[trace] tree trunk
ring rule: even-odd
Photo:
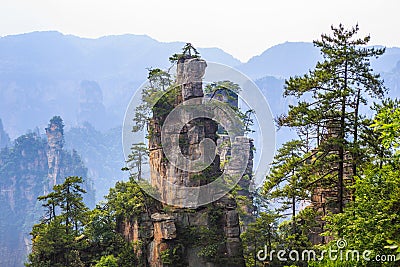
[[[357,96],[355,108],[355,117],[353,138],[354,142],[354,148],[356,148],[357,150],[353,152],[352,158],[353,164],[353,177],[355,177],[357,175],[357,171],[358,153],[358,118],[359,112],[360,96],[361,90],[359,87],[357,94]],[[354,178],[353,179],[354,182]]]
[[[70,192],[70,187],[71,186],[67,185],[66,203],[66,233],[68,236],[69,232],[69,224],[70,208],[69,198]]]
[[[292,216],[293,230],[293,234],[296,234],[296,223],[295,218],[296,212],[296,208],[295,204],[296,204],[295,200],[295,196],[293,193],[292,200]]]
[[[341,116],[340,127],[340,133],[339,156],[338,179],[338,191],[339,189],[338,195],[339,213],[343,213],[344,200],[343,202],[344,189],[344,185],[343,181],[344,177],[344,156],[345,134],[345,121],[346,111],[347,77],[347,71],[348,73],[347,66],[347,57],[345,61],[344,80],[344,87],[342,90]]]

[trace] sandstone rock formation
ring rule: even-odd
[[[109,116],[104,105],[103,100],[103,93],[101,88],[99,84],[95,81],[84,80],[80,83],[79,92],[79,106],[78,110],[77,119],[80,124],[84,124],[90,122],[97,129],[102,131],[108,129],[106,125],[110,123]]]
[[[81,176],[86,180],[83,186],[88,193],[85,196],[86,204],[94,206],[94,191],[90,183],[87,179],[87,171],[85,167],[76,152],[71,153],[62,149],[63,145],[63,132],[53,120],[46,131],[47,135],[47,140],[43,139],[39,133],[34,132],[18,137],[11,146],[3,149],[0,154],[0,175],[1,179],[0,188],[0,205],[2,208],[0,215],[1,230],[0,233],[0,266],[8,266],[23,267],[31,245],[31,238],[29,234],[32,229],[33,224],[37,223],[43,212],[41,204],[36,198],[50,192],[54,183],[62,183],[64,178],[71,175]]]
[[[47,156],[49,172],[48,170],[49,188],[50,189],[57,184],[57,179],[60,179],[60,169],[61,153],[63,146],[64,141],[63,132],[63,125],[58,121],[50,121],[49,126],[46,130],[45,128],[48,142]]]
[[[335,185],[328,187],[320,182],[316,184],[312,191],[310,208],[313,208],[316,213],[316,222],[317,226],[313,227],[310,235],[309,236],[310,241],[314,244],[326,244],[333,240],[334,236],[322,236],[321,234],[325,232],[326,221],[323,218],[329,214],[335,214],[339,213],[339,191],[340,185],[338,180]],[[343,204],[345,205],[352,201],[352,191],[347,187],[354,184],[352,177],[352,166],[349,164],[344,164],[343,191]],[[329,126],[327,132],[322,135],[322,142],[329,138],[337,136],[339,133],[337,127]],[[345,152],[345,156],[346,162],[351,162],[351,156],[349,152]],[[338,169],[338,164],[332,164],[331,169]],[[318,150],[314,149],[312,153],[316,155]],[[337,152],[333,150],[332,154]]]
[[[190,191],[182,193],[178,190],[171,190],[170,184],[188,187],[196,187],[210,183],[223,172],[235,174],[242,159],[223,166],[220,159],[227,161],[233,149],[240,149],[252,147],[252,140],[243,136],[236,137],[234,143],[224,147],[220,145],[229,138],[217,134],[218,124],[213,120],[206,118],[200,118],[187,122],[179,133],[181,153],[189,159],[194,160],[200,156],[204,151],[199,151],[199,144],[203,139],[208,138],[218,147],[218,152],[209,167],[201,171],[192,172],[178,168],[166,158],[165,149],[161,144],[161,129],[168,113],[159,107],[165,107],[170,110],[187,100],[192,99],[201,101],[203,97],[202,79],[207,65],[205,61],[199,58],[184,57],[178,60],[177,67],[176,82],[179,86],[176,91],[171,91],[158,102],[158,108],[153,110],[153,116],[148,126],[150,134],[149,145],[149,159],[151,175],[150,184],[155,187],[165,201],[173,200],[176,205],[172,206],[162,204],[135,218],[126,218],[119,223],[119,230],[127,239],[144,245],[137,251],[138,257],[145,260],[143,266],[196,266],[201,267],[234,266],[244,266],[244,262],[240,232],[238,205],[235,199],[228,194],[210,204],[188,208],[188,199],[195,200],[201,199],[204,192],[197,195],[191,195]],[[248,196],[251,204],[251,200],[248,190],[251,178],[253,158],[251,154],[248,161],[246,171],[247,179],[239,182],[242,188],[240,194]],[[244,207],[251,213],[252,205]],[[166,104],[170,101],[172,107]]]

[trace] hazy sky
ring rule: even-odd
[[[177,41],[191,42],[197,47],[219,47],[244,61],[272,46],[287,41],[311,41],[319,37],[322,32],[328,32],[332,24],[336,25],[341,22],[347,25],[353,25],[358,22],[362,33],[372,34],[371,44],[380,44],[388,46],[400,46],[400,0],[379,1],[339,0],[326,1],[320,0],[253,0],[241,1],[209,0],[195,1],[181,0],[165,1],[145,0],[141,1],[131,0],[0,0],[0,36],[42,30],[56,30],[63,33],[93,38],[106,35],[130,33],[137,34],[146,34],[162,42]]]

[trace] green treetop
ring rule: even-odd
[[[373,98],[382,97],[386,92],[379,74],[374,74],[370,66],[370,58],[382,55],[385,49],[365,48],[370,39],[369,35],[360,39],[356,36],[359,29],[357,25],[350,29],[346,29],[341,24],[336,28],[332,26],[333,35],[321,34],[321,40],[314,41],[314,45],[320,49],[323,56],[323,61],[317,63],[315,69],[301,77],[292,77],[286,81],[284,96],[293,96],[298,99],[297,103],[289,106],[288,114],[280,117],[278,121],[279,126],[285,126],[297,129],[301,139],[308,141],[310,147],[316,147],[315,155],[312,159],[314,166],[315,174],[311,180],[320,179],[320,182],[335,183],[338,189],[338,197],[337,201],[339,212],[343,212],[345,166],[351,166],[353,176],[357,175],[357,168],[362,162],[362,154],[360,144],[360,130],[367,126],[360,111],[360,106],[367,103],[366,94]]]

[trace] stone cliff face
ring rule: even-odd
[[[317,226],[313,227],[312,232],[309,236],[310,241],[314,244],[326,244],[335,238],[332,236],[322,236],[321,234],[325,232],[325,228],[326,222],[323,218],[330,214],[335,214],[339,213],[339,206],[338,202],[339,196],[339,189],[340,185],[338,181],[337,181],[335,186],[328,187],[321,183],[317,183],[311,194],[311,204],[308,206],[312,208],[317,212],[316,222]],[[343,184],[344,182],[343,201],[344,205],[352,201],[352,191],[348,187],[354,184],[354,180],[352,178],[352,166],[349,164],[344,164],[344,171]],[[329,127],[328,125],[327,133],[323,134],[321,142],[324,142],[327,138],[337,137],[339,133],[336,127]],[[351,162],[351,154],[345,151],[345,157],[347,162]],[[338,164],[332,164],[331,169],[338,169]],[[314,148],[313,153],[316,154],[318,150]],[[332,154],[337,153],[337,152],[333,150]]]
[[[169,184],[180,185],[187,187],[196,187],[207,184],[220,175],[223,171],[234,172],[236,166],[222,167],[220,158],[227,159],[232,150],[221,148],[209,167],[202,171],[192,172],[179,169],[166,158],[165,151],[161,144],[161,129],[168,113],[159,106],[167,107],[167,99],[172,103],[170,110],[187,100],[194,99],[200,102],[203,96],[202,80],[207,64],[203,59],[187,57],[178,59],[176,79],[178,86],[177,90],[170,93],[158,102],[158,109],[153,109],[153,117],[148,127],[150,133],[149,146],[149,153],[151,176],[151,183],[159,192],[164,200],[179,203],[171,207],[160,203],[160,207],[134,219],[127,218],[119,223],[119,231],[130,241],[139,241],[144,244],[138,253],[139,258],[143,259],[143,265],[159,267],[166,266],[197,266],[201,267],[226,266],[244,266],[244,261],[240,233],[238,206],[234,198],[227,195],[209,204],[192,208],[184,208],[188,197],[192,199],[201,199],[201,195],[189,195],[170,189]],[[193,160],[198,158],[203,151],[199,151],[199,143],[206,138],[210,139],[217,146],[222,144],[217,135],[218,124],[211,119],[199,118],[185,124],[179,133],[180,149],[182,154],[186,157]],[[252,155],[247,170],[248,180],[243,180],[239,182],[243,188],[240,194],[246,195],[245,191],[249,189],[252,169]],[[240,137],[235,140],[235,146],[252,146],[251,140],[246,137]]]
[[[86,121],[92,123],[95,128],[102,131],[108,129],[107,125],[111,124],[110,123],[109,114],[107,114],[106,108],[103,103],[103,93],[101,88],[97,82],[93,81],[84,80],[80,83],[79,92],[79,107],[77,117],[79,123],[83,125]]]
[[[60,180],[60,169],[61,153],[63,146],[64,141],[62,125],[50,121],[49,127],[45,129],[46,131],[47,139],[48,141],[47,156],[49,171],[48,169],[49,189],[51,190],[52,187],[57,184],[57,179]]]
[[[0,215],[0,266],[20,267],[24,266],[25,258],[29,251],[31,242],[29,234],[32,228],[33,224],[38,222],[43,212],[41,207],[41,203],[37,201],[37,197],[50,192],[54,183],[61,183],[65,177],[74,175],[83,177],[87,180],[84,186],[88,193],[85,197],[88,204],[93,206],[94,202],[94,191],[87,179],[87,171],[79,157],[75,151],[71,153],[62,149],[63,139],[63,132],[54,123],[50,123],[48,129],[46,129],[47,136],[47,140],[41,138],[38,133],[32,133],[21,136],[15,140],[11,147],[3,149],[0,154],[0,204],[2,208]]]
[[[167,202],[182,202],[183,205],[187,200],[188,196],[178,190],[171,188],[170,184],[179,186],[192,187],[197,187],[207,183],[206,179],[199,179],[201,173],[197,172],[189,172],[176,167],[167,160],[161,142],[161,130],[164,121],[169,113],[163,110],[154,113],[151,126],[153,133],[149,142],[151,177],[151,184],[155,187],[159,189],[163,199]],[[177,68],[177,74],[176,83],[180,85],[176,92],[170,92],[171,96],[164,97],[169,98],[174,97],[174,107],[187,100],[192,99],[201,100],[203,96],[202,81],[206,66],[206,61],[195,58],[179,62]],[[216,133],[218,126],[213,120],[205,119],[196,119],[185,124],[179,135],[181,145],[180,148],[183,155],[191,160],[197,159],[202,152],[198,148],[201,141],[208,138],[216,144],[217,137]],[[217,176],[220,172],[219,165],[221,164],[217,155],[208,170],[210,176]],[[165,98],[161,98],[159,103],[163,102]],[[201,196],[194,196],[195,199]]]
[[[253,171],[254,147],[253,140],[246,137],[236,138],[236,145],[240,147],[244,150],[246,147],[250,148],[248,162],[244,173],[242,178],[238,181],[239,190],[237,191],[237,195],[245,197],[246,201],[241,201],[237,203],[240,210],[239,216],[242,223],[241,226],[241,231],[244,232],[248,224],[254,221],[252,214],[254,210],[253,199],[253,195],[249,192],[252,185]],[[226,145],[226,143],[230,143],[228,136],[221,134],[218,140],[218,153],[220,157],[221,162],[226,162],[228,161],[232,151],[231,146]],[[229,174],[235,172],[234,168],[231,169],[231,165],[223,164],[223,171]]]
[[[34,221],[40,218],[35,215],[36,207],[36,198],[43,193],[43,183],[47,174],[46,142],[35,134],[29,134],[17,138],[13,147],[2,150],[0,157],[0,175],[1,179],[0,192],[0,203],[1,207],[0,220],[0,266],[22,266],[28,251],[30,242],[29,233]]]

